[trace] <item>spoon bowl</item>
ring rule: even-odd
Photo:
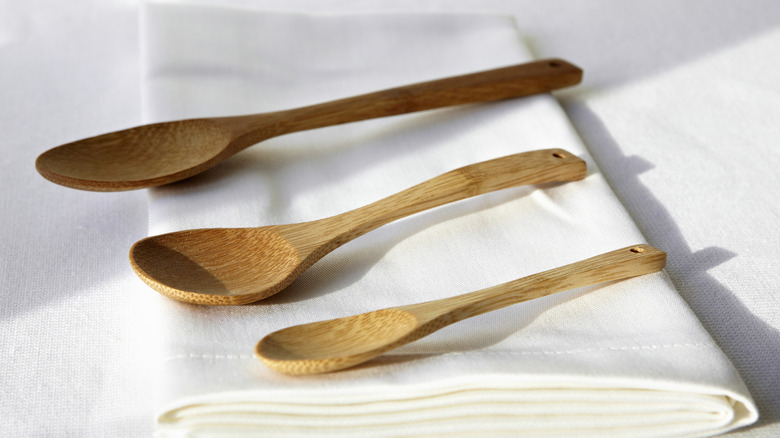
[[[264,298],[258,291],[262,291],[269,296],[288,285],[298,274],[302,261],[296,247],[274,231],[272,226],[267,228],[211,229],[196,229],[150,237],[137,242],[130,250],[132,267],[138,276],[146,283],[165,295],[178,300],[211,305],[242,304],[245,297],[251,296],[253,301]]]
[[[256,354],[267,364],[276,369],[283,368],[292,360],[302,369],[315,369],[319,372],[328,372],[353,366],[378,356],[398,345],[408,343],[405,339],[419,329],[420,322],[414,314],[398,309],[389,308],[343,318],[290,327],[276,332],[265,338],[257,345]]]
[[[470,165],[451,171],[369,205],[331,217],[309,222],[253,228],[236,228],[188,230],[149,237],[138,242],[130,249],[130,262],[137,275],[148,285],[162,294],[175,299],[198,304],[219,305],[245,304],[266,298],[282,290],[314,263],[341,245],[389,222],[434,207],[489,192],[519,185],[580,180],[586,175],[585,161],[562,149],[550,149],[522,153]]]
[[[152,124],[101,135],[62,145],[43,153],[36,161],[36,168],[43,177],[60,185],[89,191],[118,191],[145,188],[171,183],[194,175],[206,170],[249,146],[275,136],[316,128],[443,107],[518,97],[545,92],[580,83],[582,70],[566,61],[553,59],[540,61],[405,86],[295,109],[243,116],[194,119]]]
[[[603,254],[486,289],[458,296],[422,303],[379,310],[347,317],[289,327],[267,335],[256,345],[255,354],[261,361],[274,370],[291,375],[316,374],[339,370],[362,363],[393,349],[419,339],[456,322],[511,305],[560,292],[593,284],[624,279],[659,271],[666,265],[666,253],[648,245],[636,245]]]
[[[162,184],[194,175],[222,160],[222,155],[231,143],[233,134],[215,119],[193,119],[188,120],[148,125],[102,135],[63,145],[49,150],[37,158],[36,167],[40,174],[51,181],[65,186],[96,191],[130,190]]]

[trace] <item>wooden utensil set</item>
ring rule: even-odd
[[[586,162],[560,148],[521,153],[466,166],[446,173],[371,204],[335,216],[303,223],[239,229],[222,228],[189,230],[149,237],[138,242],[130,249],[130,262],[137,275],[157,292],[180,301],[209,305],[238,305],[258,301],[281,291],[313,264],[338,247],[385,224],[434,207],[497,190],[522,185],[581,180],[586,176]],[[498,100],[546,92],[580,83],[582,70],[561,59],[551,59],[405,86],[297,109],[245,116],[186,120],[153,124],[93,137],[53,148],[38,157],[36,167],[43,177],[67,187],[97,191],[121,191],[167,184],[200,173],[238,152],[265,139],[292,132],[455,105]],[[314,374],[349,368],[466,318],[539,297],[595,283],[618,280],[658,271],[666,265],[666,253],[647,245],[634,245],[476,292],[439,300],[385,309],[349,317],[294,326],[267,335],[256,346],[255,353],[267,366],[286,374]]]

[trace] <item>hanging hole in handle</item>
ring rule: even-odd
[[[630,251],[633,253],[640,253],[644,252],[644,248],[639,247],[635,247],[630,249]]]
[[[561,63],[556,61],[552,61],[547,64],[551,67],[556,68],[561,66]]]
[[[564,154],[557,152],[552,154],[554,157],[562,159],[566,157]]]

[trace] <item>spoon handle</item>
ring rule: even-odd
[[[579,180],[584,178],[586,173],[586,162],[563,149],[548,149],[520,153],[470,165],[440,175],[422,183],[363,207],[335,216],[319,220],[315,233],[307,233],[308,242],[301,245],[319,246],[327,240],[330,244],[326,247],[331,250],[353,239],[392,221],[438,206],[486,193],[515,186]],[[312,238],[312,234],[318,238]]]
[[[666,253],[649,245],[635,245],[606,253],[574,263],[539,273],[492,287],[454,297],[401,307],[398,308],[416,315],[421,323],[421,330],[417,339],[452,323],[511,305],[564,291],[599,283],[624,279],[659,271],[666,265]]]
[[[561,59],[547,59],[538,61],[481,72],[426,82],[370,93],[306,107],[273,113],[277,117],[277,135],[352,122],[470,103],[491,101],[537,94],[577,84],[582,79],[582,69]],[[267,119],[261,119],[263,128],[267,130]]]

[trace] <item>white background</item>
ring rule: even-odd
[[[780,131],[780,3],[773,1],[544,1],[506,0],[286,1],[230,1],[268,9],[328,12],[376,12],[386,10],[503,12],[514,15],[525,41],[537,57],[563,57],[585,68],[584,84],[556,94],[614,189],[650,242],[670,253],[667,271],[682,295],[742,375],[761,410],[761,423],[735,436],[772,437],[780,435],[780,341],[779,254],[780,197],[777,193]],[[149,368],[135,353],[145,341],[138,323],[146,310],[126,292],[137,284],[127,262],[127,248],[147,233],[147,197],[144,191],[108,194],[79,192],[56,186],[37,175],[33,165],[36,155],[58,144],[140,123],[138,2],[128,0],[0,2],[0,256],[0,414],[3,436],[147,436],[153,428]]]

